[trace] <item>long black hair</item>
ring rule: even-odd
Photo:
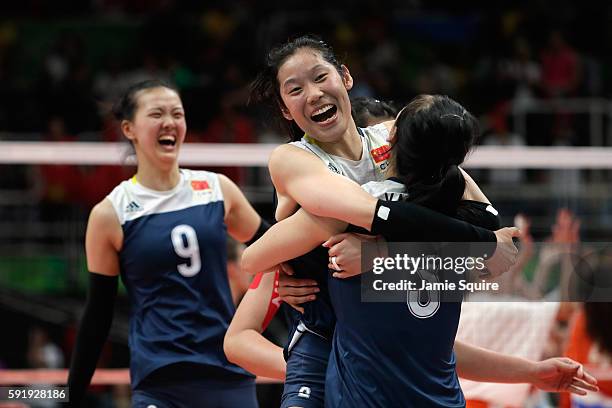
[[[293,141],[298,140],[302,137],[303,132],[293,121],[289,122],[282,115],[280,109],[286,108],[280,94],[280,87],[277,76],[280,68],[285,61],[292,56],[299,50],[305,48],[311,49],[319,53],[323,59],[332,65],[342,76],[342,66],[335,54],[332,47],[319,38],[313,35],[305,35],[293,39],[283,44],[273,48],[268,52],[264,67],[250,86],[249,104],[255,103],[263,105],[268,110],[268,114],[272,119],[278,129],[283,132],[287,132]]]

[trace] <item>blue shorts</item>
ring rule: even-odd
[[[175,382],[148,382],[141,385],[132,392],[132,408],[189,408],[193,407],[212,408],[224,408],[233,407],[258,408],[254,379],[250,379],[226,381],[204,379],[194,379],[189,381]]]
[[[298,333],[296,337],[295,333],[288,348],[286,375],[281,403],[281,408],[297,407],[308,408],[324,408],[325,394],[325,380],[328,362],[331,350],[331,341],[319,335],[304,331],[298,327],[293,331]]]

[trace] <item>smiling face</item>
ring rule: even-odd
[[[124,134],[133,144],[140,163],[144,160],[156,166],[165,167],[177,165],[179,150],[185,138],[186,130],[186,124],[184,112],[180,97],[174,90],[163,87],[140,90],[135,96],[136,105],[132,120],[123,120],[121,126]]]
[[[335,67],[324,59],[319,52],[310,48],[300,48],[281,65],[278,71],[277,78],[280,89],[280,95],[284,104],[282,111],[284,117],[289,120],[294,120],[299,127],[310,136],[323,143],[336,142],[343,138],[352,121],[351,112],[351,107],[347,91],[352,88],[353,81],[347,68],[342,65],[342,75],[337,71]]]

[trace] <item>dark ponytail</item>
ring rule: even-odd
[[[472,147],[479,133],[478,121],[461,105],[447,96],[435,95],[419,95],[401,111],[395,122],[396,142],[393,148],[398,177],[408,186],[413,200],[421,203],[434,201],[446,208],[454,208],[463,194],[464,180],[457,166],[461,164]],[[453,186],[452,200],[449,200],[449,186]]]

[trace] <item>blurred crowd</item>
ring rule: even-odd
[[[573,396],[563,395],[546,395],[525,385],[485,384],[462,380],[462,387],[468,401],[468,407],[507,406],[542,407],[612,407],[612,315],[611,288],[612,251],[608,243],[582,242],[581,237],[581,220],[568,209],[561,209],[557,212],[554,224],[547,230],[532,231],[529,217],[519,213],[515,222],[522,230],[519,259],[512,270],[496,279],[501,289],[497,294],[474,298],[468,297],[464,303],[457,337],[471,344],[529,359],[543,359],[561,355],[570,357],[581,363],[599,379],[600,392],[584,397]]]
[[[384,9],[374,2],[360,2],[360,8],[343,1],[332,7],[310,2],[308,9],[294,1],[265,5],[246,0],[232,0],[221,5],[165,0],[68,2],[68,8],[31,0],[10,6],[0,25],[0,131],[46,132],[53,121],[62,120],[69,135],[98,140],[115,140],[119,137],[109,124],[108,106],[128,83],[153,77],[166,79],[176,84],[182,92],[194,141],[250,142],[262,137],[256,110],[245,111],[248,83],[253,79],[269,46],[305,32],[317,33],[334,46],[357,80],[352,96],[368,95],[402,104],[418,93],[443,93],[461,101],[477,114],[485,115],[497,133],[507,126],[502,119],[512,105],[527,105],[530,99],[607,95],[612,88],[607,80],[607,20],[606,5],[596,7],[567,1],[555,5],[554,13],[542,2],[502,6],[459,7],[451,2],[390,2]],[[529,144],[553,144],[556,134],[528,140]],[[572,118],[564,117],[551,124],[553,132],[560,132]]]
[[[322,2],[309,3],[308,8],[295,1],[265,4],[247,0],[234,0],[215,5],[200,2],[113,0],[42,2],[32,0],[6,5],[0,25],[0,139],[63,141],[122,141],[109,109],[125,85],[148,78],[161,78],[175,84],[181,91],[189,124],[188,141],[234,143],[281,142],[286,138],[268,125],[266,116],[259,107],[247,106],[249,84],[262,65],[267,48],[301,33],[316,33],[333,45],[356,80],[351,96],[371,96],[401,105],[419,93],[443,93],[459,100],[481,119],[484,145],[589,145],[591,116],[560,107],[544,115],[528,111],[538,101],[565,98],[606,97],[612,90],[612,84],[608,79],[611,65],[606,39],[612,35],[608,21],[612,6],[561,2],[551,11],[545,2],[528,2],[523,4],[466,6],[448,2],[392,1],[383,9],[374,1],[361,1],[358,8],[348,1],[325,7]],[[63,166],[45,166],[38,172],[22,169],[0,172],[0,189],[31,189],[46,202],[75,202],[87,209],[128,173],[131,169]],[[541,172],[493,171],[489,182],[517,184],[527,180],[543,182]],[[262,185],[262,178],[237,167],[221,169],[241,185]],[[522,135],[516,132],[515,113],[523,109]]]

